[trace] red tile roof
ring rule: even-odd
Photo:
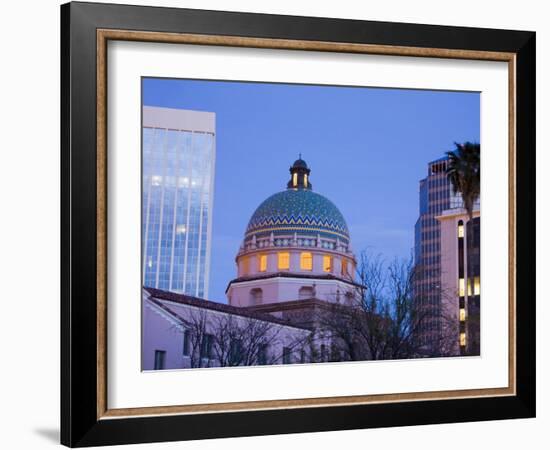
[[[158,301],[164,300],[184,305],[188,305],[229,314],[270,322],[281,325],[304,329],[308,328],[296,325],[289,321],[275,317],[269,314],[252,311],[242,308],[226,304],[216,302],[196,297],[148,287],[143,287],[151,296],[157,305],[169,312],[181,322],[186,320],[170,309],[165,305]]]

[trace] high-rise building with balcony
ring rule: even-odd
[[[215,113],[207,112],[144,106],[142,120],[142,282],[143,286],[207,298],[211,247],[213,194],[216,151]]]
[[[480,211],[478,205],[475,205],[471,222],[466,211],[463,207],[453,208],[445,211],[436,218],[440,222],[441,264],[441,291],[446,294],[442,296],[442,308],[450,338],[448,347],[451,354],[470,355],[480,355],[480,304],[481,282],[480,259]]]

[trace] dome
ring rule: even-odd
[[[274,194],[261,203],[252,216],[247,226],[245,239],[251,238],[254,234],[257,238],[273,233],[275,235],[291,235],[295,233],[301,235],[322,236],[340,240],[349,244],[349,233],[344,217],[335,205],[327,198],[308,189],[290,189]]]
[[[303,159],[299,158],[294,162],[292,167],[295,168],[301,168],[306,169],[308,168],[307,164]]]

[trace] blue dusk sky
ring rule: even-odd
[[[235,256],[239,248],[249,219],[258,205],[271,194],[284,190],[290,177],[288,169],[300,153],[311,169],[310,179],[314,190],[332,200],[344,215],[350,231],[352,245],[356,254],[365,249],[380,254],[387,260],[410,257],[414,243],[414,226],[418,216],[418,182],[427,175],[427,163],[440,157],[457,142],[480,141],[480,93],[259,83],[147,78],[143,80],[143,105],[215,112],[216,116],[216,158],[211,265],[209,299],[226,303],[225,290],[228,282],[236,276]]]

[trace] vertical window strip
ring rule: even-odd
[[[162,174],[161,197],[160,206],[159,227],[157,247],[157,258],[156,267],[155,284],[155,288],[159,288],[160,263],[161,249],[162,233],[164,202],[164,195],[166,179],[166,168],[167,158],[166,154],[167,136],[167,129],[163,129],[162,160]]]
[[[176,236],[177,214],[178,195],[179,187],[178,189],[179,171],[179,160],[178,156],[181,131],[178,131],[176,135],[176,140],[174,152],[175,156],[175,173],[174,175],[175,183],[173,215],[172,234],[170,261],[169,272],[170,270],[169,281],[169,290],[173,289],[172,285],[173,281],[174,263],[174,255]]]

